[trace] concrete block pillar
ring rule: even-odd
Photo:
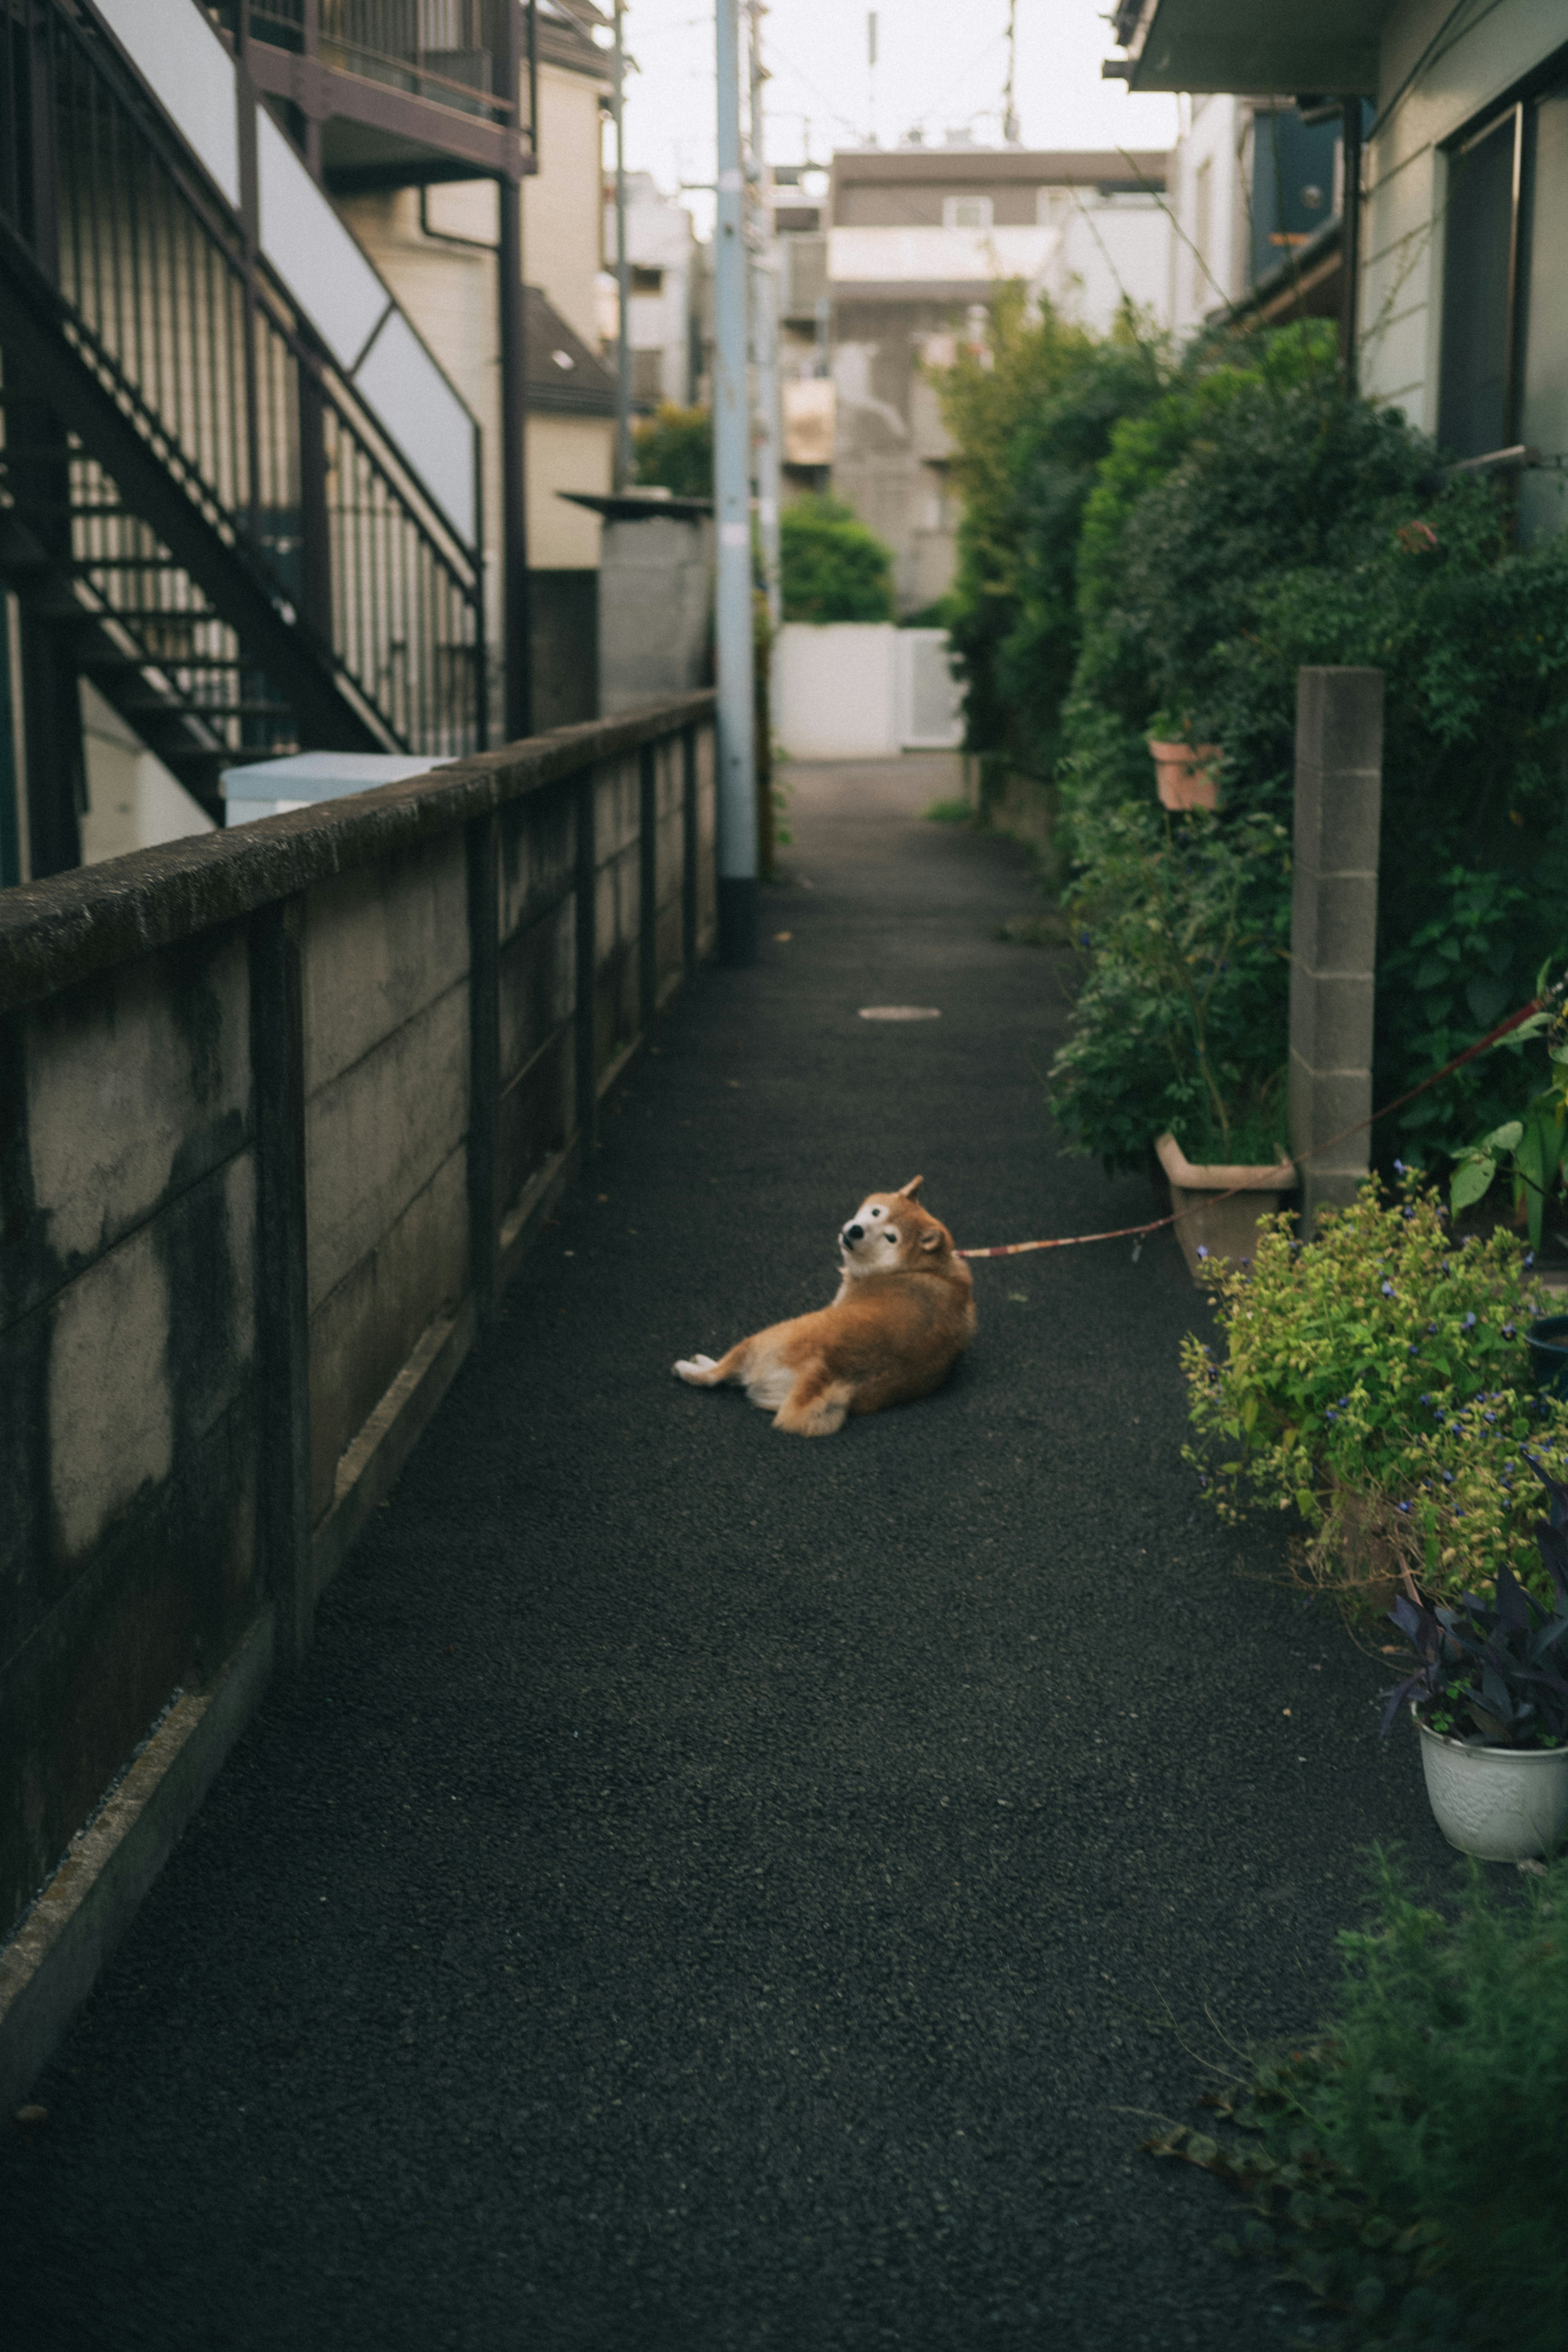
[[[1302,667],[1298,674],[1290,1032],[1289,1106],[1291,1152],[1300,1164],[1302,1234],[1311,1233],[1319,1207],[1350,1202],[1369,1168],[1369,1129],[1308,1160],[1303,1155],[1370,1116],[1385,676],[1377,668]]]

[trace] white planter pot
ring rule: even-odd
[[[1517,1862],[1553,1853],[1568,1836],[1568,1749],[1522,1749],[1470,1746],[1436,1733],[1416,1718],[1427,1788],[1436,1821],[1450,1845],[1489,1862]]]

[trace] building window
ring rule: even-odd
[[[1494,117],[1449,152],[1446,214],[1437,436],[1442,447],[1459,458],[1477,458],[1523,447],[1549,459],[1568,457],[1568,288],[1561,259],[1568,235],[1568,80]],[[1555,479],[1526,472],[1521,522],[1527,530],[1563,520]]]
[[[947,228],[984,230],[993,226],[993,205],[991,197],[977,194],[947,196],[943,201],[943,226]]]
[[[661,401],[664,394],[664,354],[661,349],[643,349],[632,352],[632,396],[635,404],[652,405]]]
[[[630,292],[634,295],[658,295],[663,292],[664,273],[662,268],[632,264],[630,268]]]
[[[1513,440],[1510,428],[1519,206],[1516,189],[1524,110],[1514,106],[1450,157],[1444,266],[1442,361],[1440,373],[1438,437],[1444,447],[1465,458],[1500,451]]]

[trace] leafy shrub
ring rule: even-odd
[[[894,617],[891,551],[842,502],[824,495],[808,494],[784,508],[780,517],[780,567],[784,619],[814,623],[888,621]]]
[[[1343,2344],[1421,2346],[1496,2344],[1514,2352],[1561,2352],[1568,2304],[1568,2240],[1561,2222],[1568,2189],[1568,2145],[1561,2123],[1568,2085],[1568,1941],[1560,1926],[1568,1897],[1568,1863],[1558,1863],[1500,1898],[1470,1864],[1455,1920],[1419,1902],[1398,1867],[1380,1853],[1374,1858],[1378,1915],[1368,1927],[1339,1936],[1343,1974],[1336,2018],[1309,2045],[1255,2064],[1247,2081],[1207,2100],[1227,2128],[1210,2135],[1178,2126],[1145,2146],[1215,2171],[1247,2196],[1254,2210],[1235,2249],[1269,2260],[1346,2318]]]
[[[1472,1867],[1457,1924],[1421,1905],[1386,1864],[1380,1870],[1381,1921],[1371,1929],[1341,1935],[1345,1974],[1332,2056],[1311,2110],[1328,2152],[1396,2218],[1436,2223],[1456,2281],[1515,2352],[1560,2345],[1568,2301],[1568,2240],[1562,2228],[1568,2166],[1561,2114],[1568,2084],[1568,1946],[1560,1926],[1568,1877],[1560,1864],[1545,1881],[1528,1880],[1521,1902],[1503,1905],[1490,1896],[1480,1870]]]
[[[1475,1745],[1554,1748],[1568,1742],[1568,1488],[1536,1469],[1549,1497],[1550,1517],[1536,1523],[1535,1531],[1552,1598],[1551,1607],[1532,1601],[1504,1563],[1499,1570],[1492,1601],[1465,1591],[1455,1607],[1427,1607],[1406,1594],[1397,1595],[1389,1617],[1413,1646],[1412,1670],[1388,1695],[1383,1722],[1385,1735],[1407,1701],[1434,1732]]]
[[[1158,401],[1116,426],[1084,514],[1077,563],[1082,650],[1062,717],[1060,842],[1091,873],[1103,855],[1109,813],[1154,794],[1144,736],[1157,715],[1187,740],[1222,746],[1221,809],[1228,817],[1291,813],[1297,668],[1305,664],[1374,666],[1385,672],[1385,719],[1375,1077],[1377,1099],[1404,1094],[1527,996],[1539,964],[1568,950],[1568,534],[1514,549],[1503,497],[1476,478],[1442,478],[1432,445],[1396,414],[1344,396],[1328,337],[1311,325],[1192,354]],[[1407,1107],[1379,1135],[1385,1150],[1456,1150],[1510,1115],[1505,1066],[1473,1063]],[[1136,1083],[1134,1049],[1120,1069],[1103,1068],[1108,1099]]]
[[[652,418],[635,421],[632,427],[633,456],[637,483],[667,488],[677,496],[710,498],[713,494],[713,433],[711,414],[706,407],[661,404]]]
[[[1496,1050],[1523,1053],[1540,1038],[1545,1042],[1548,1083],[1523,1103],[1523,1116],[1504,1123],[1458,1156],[1450,1186],[1450,1204],[1455,1213],[1485,1199],[1500,1165],[1508,1166],[1516,1215],[1523,1213],[1533,1248],[1541,1247],[1546,1209],[1562,1199],[1568,1183],[1568,1012],[1563,1011],[1568,982],[1561,982],[1551,991],[1551,1003],[1521,1024]],[[1541,997],[1547,981],[1544,969],[1533,992]]]
[[[945,618],[966,684],[967,741],[971,751],[1004,754],[1008,765],[1038,779],[1050,779],[1061,750],[1061,713],[1082,640],[1075,579],[1081,519],[1117,424],[1156,400],[1170,374],[1165,350],[1125,306],[1104,339],[1066,320],[1046,301],[1030,306],[1019,283],[1003,286],[994,301],[984,353],[966,351],[936,379],[946,422],[956,446],[950,476],[963,499],[955,583],[945,602]]]
[[[1143,1165],[1155,1135],[1169,1127],[1194,1161],[1275,1159],[1283,1124],[1282,1087],[1289,922],[1289,867],[1284,828],[1264,814],[1228,826],[1200,812],[1173,823],[1145,804],[1127,803],[1105,818],[1094,864],[1082,872],[1066,899],[1084,974],[1071,1036],[1050,1073],[1052,1111],[1073,1147],[1101,1154],[1108,1169]]]
[[[1568,1407],[1532,1393],[1525,1328],[1543,1305],[1530,1290],[1522,1245],[1508,1232],[1456,1243],[1437,1197],[1408,1171],[1391,1199],[1370,1181],[1349,1209],[1325,1211],[1312,1241],[1293,1242],[1288,1217],[1263,1221],[1253,1263],[1205,1268],[1225,1341],[1222,1356],[1190,1334],[1182,1346],[1197,1445],[1186,1449],[1222,1518],[1236,1519],[1250,1504],[1294,1510],[1326,1539],[1318,1557],[1350,1583],[1365,1569],[1356,1551],[1370,1529],[1385,1544],[1385,1570],[1411,1564],[1434,1595],[1490,1585],[1504,1564],[1536,1587],[1542,1576],[1532,1532],[1536,1492],[1523,1450],[1557,1470],[1568,1463]]]

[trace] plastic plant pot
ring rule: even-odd
[[[1538,1391],[1568,1401],[1568,1314],[1540,1318],[1530,1326],[1527,1334]]]
[[[1516,1863],[1554,1853],[1568,1836],[1568,1750],[1473,1746],[1436,1733],[1417,1718],[1425,1780],[1434,1816],[1444,1837],[1457,1849],[1489,1862]]]
[[[1173,1210],[1180,1219],[1174,1229],[1195,1281],[1205,1258],[1242,1259],[1254,1255],[1260,1218],[1276,1213],[1299,1181],[1293,1162],[1283,1159],[1276,1164],[1190,1164],[1169,1131],[1155,1139],[1155,1152],[1170,1185]]]

